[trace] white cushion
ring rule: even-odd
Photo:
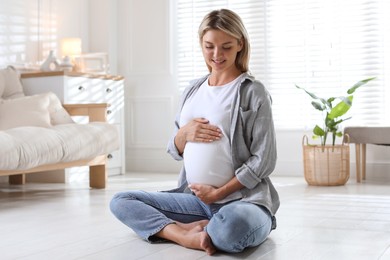
[[[52,92],[49,92],[45,94],[48,95],[50,101],[48,109],[49,111],[50,117],[50,121],[52,125],[74,123],[74,122],[68,112],[63,107],[61,102],[57,96]]]
[[[8,68],[0,70],[0,75],[1,73],[0,80],[0,97],[7,99],[22,97],[24,96],[23,87],[21,83],[20,76],[19,72],[17,71],[12,67],[8,67]],[[3,89],[2,93],[1,89]]]
[[[49,127],[51,126],[50,122],[49,105],[50,100],[48,95],[46,93],[38,95],[31,96],[27,96],[19,98],[3,100],[0,101],[0,130],[10,129],[11,128],[23,126],[32,126]]]

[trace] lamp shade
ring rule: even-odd
[[[63,38],[61,41],[61,52],[62,56],[67,56],[71,57],[76,55],[80,55],[81,53],[81,49],[82,43],[80,38]]]

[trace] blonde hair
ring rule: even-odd
[[[236,67],[242,72],[247,72],[249,68],[250,47],[248,34],[244,25],[240,17],[234,12],[230,10],[226,9],[222,9],[218,10],[215,10],[206,15],[203,19],[199,27],[198,33],[199,39],[200,44],[202,45],[202,40],[205,33],[210,30],[219,30],[224,32],[235,38],[242,43],[242,47],[241,51],[237,53],[237,56],[235,62]],[[212,67],[208,66],[210,72]]]

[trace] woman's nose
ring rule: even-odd
[[[217,58],[222,56],[222,50],[219,48],[214,48],[214,57]]]

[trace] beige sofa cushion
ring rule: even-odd
[[[22,97],[24,96],[23,87],[21,83],[20,76],[19,72],[17,71],[12,67],[8,67],[8,68],[0,70],[0,96],[4,99],[10,99],[15,98]]]
[[[57,96],[53,92],[48,92],[31,96],[27,96],[11,99],[4,99],[0,100],[0,130],[3,130],[15,127],[28,126],[32,126],[49,127],[54,125],[74,123],[71,117],[63,107]]]
[[[4,99],[0,101],[0,130],[4,130],[17,127],[26,126],[30,126],[51,127],[50,118],[49,107],[50,101],[49,96],[45,94],[41,95],[27,96],[19,98],[11,99]]]
[[[74,122],[69,114],[64,108],[61,102],[57,96],[53,93],[52,92],[48,92],[42,95],[47,95],[49,98],[49,106],[48,108],[50,116],[50,123],[53,125],[66,124],[70,123],[74,123]]]

